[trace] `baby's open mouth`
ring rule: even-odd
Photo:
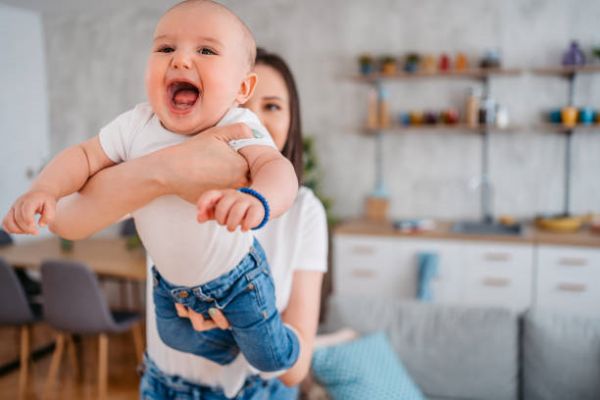
[[[188,82],[174,82],[169,85],[168,89],[170,98],[173,106],[177,109],[184,110],[191,108],[196,102],[199,96],[200,92],[198,88],[194,85]]]

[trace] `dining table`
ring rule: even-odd
[[[75,241],[65,246],[61,239],[57,237],[34,239],[28,241],[0,247],[0,257],[4,258],[7,262],[15,267],[38,271],[42,262],[46,260],[61,260],[81,262],[86,265],[101,278],[110,278],[141,282],[146,280],[146,255],[142,245],[132,246],[128,238],[96,237]]]

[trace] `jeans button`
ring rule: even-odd
[[[178,293],[178,297],[184,299],[188,297],[189,295],[190,294],[186,291],[182,291]]]
[[[255,287],[253,283],[249,283],[247,287],[248,290],[254,290]]]

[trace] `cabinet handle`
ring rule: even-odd
[[[354,277],[361,278],[371,278],[375,277],[376,273],[375,271],[368,269],[353,269],[351,273]]]
[[[490,277],[482,279],[482,282],[484,286],[495,287],[506,287],[510,285],[511,281],[510,279],[506,278],[499,278]]]
[[[354,245],[352,249],[352,253],[357,254],[369,255],[375,253],[375,249],[371,246],[363,245]]]
[[[510,260],[512,256],[508,253],[488,253],[484,255],[484,259],[488,261],[499,262],[506,262]]]
[[[558,286],[558,290],[566,292],[577,292],[581,293],[586,291],[586,285],[582,284],[574,283],[560,283]]]
[[[565,257],[566,258],[561,258],[559,261],[559,265],[569,267],[577,267],[586,266],[587,264],[587,260],[583,258]]]

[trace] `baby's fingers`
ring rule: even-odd
[[[4,230],[8,232],[8,233],[19,234],[25,233],[18,225],[15,219],[15,211],[14,207],[12,207],[4,218],[2,226]]]
[[[197,203],[197,222],[202,223],[214,218],[214,209],[215,205],[223,196],[223,192],[218,190],[211,190],[203,193],[200,197]]]
[[[41,218],[40,218],[38,223],[40,227],[44,227],[50,224],[54,219],[56,207],[56,203],[54,201],[48,200],[43,204],[43,208],[41,211]]]
[[[15,208],[15,219],[19,226],[23,229],[25,233],[36,235],[39,233],[36,227],[35,222],[35,215],[43,205],[36,202],[25,201],[20,203],[18,207]]]
[[[245,231],[257,227],[261,223],[264,216],[264,210],[261,204],[260,206],[253,206],[249,208],[243,221],[242,222],[242,230]]]
[[[230,211],[234,204],[238,200],[238,196],[236,192],[232,191],[223,196],[218,202],[215,207],[215,219],[218,223],[222,225],[226,225]]]
[[[241,223],[247,211],[250,206],[247,202],[242,201],[238,201],[234,203],[230,210],[226,220],[227,228],[232,233]]]

